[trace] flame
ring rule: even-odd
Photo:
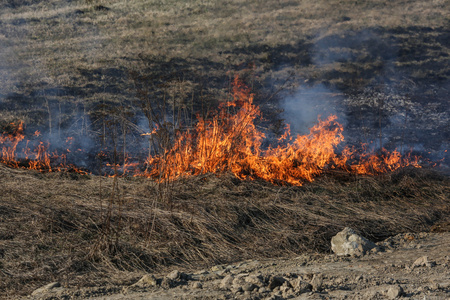
[[[66,163],[66,154],[58,154],[56,151],[52,153],[48,151],[50,144],[40,141],[33,151],[29,148],[30,141],[26,140],[25,148],[23,146],[21,153],[18,153],[17,148],[18,144],[23,141],[25,137],[24,132],[24,124],[21,120],[18,124],[12,123],[9,125],[13,128],[10,133],[3,133],[0,137],[0,143],[1,149],[0,162],[15,168],[22,168],[44,172],[65,171],[69,169],[74,172],[82,174],[87,174],[86,172]],[[36,138],[42,134],[37,130],[34,135]],[[68,143],[73,141],[73,138],[68,138],[66,142]],[[68,154],[71,150],[67,150]]]
[[[177,178],[183,176],[197,175],[207,173],[219,173],[230,171],[236,176],[242,179],[254,179],[259,178],[275,183],[288,183],[294,185],[301,185],[319,175],[327,168],[340,168],[358,174],[378,174],[394,170],[406,165],[413,165],[418,166],[418,157],[414,161],[402,158],[398,151],[388,152],[384,148],[381,155],[364,152],[359,154],[356,160],[357,153],[355,149],[345,148],[341,155],[336,154],[336,146],[344,140],[342,125],[337,122],[337,118],[334,114],[324,120],[318,119],[318,123],[311,128],[309,134],[291,137],[288,125],[284,133],[278,140],[279,144],[275,148],[270,147],[264,151],[261,146],[266,135],[257,129],[255,121],[261,114],[259,107],[253,104],[253,94],[235,77],[233,93],[233,100],[221,106],[219,110],[211,120],[206,120],[197,115],[198,122],[193,130],[177,134],[172,148],[167,150],[161,155],[149,156],[146,161],[148,170],[142,175],[164,180]],[[230,108],[238,109],[233,113],[229,112]]]
[[[24,124],[21,120],[18,124],[12,123],[9,125],[13,128],[12,133],[6,134],[4,133],[0,138],[0,143],[3,144],[1,154],[1,162],[17,167],[19,166],[15,160],[15,154],[18,144],[25,138],[24,131]]]
[[[420,157],[418,156],[411,156],[410,153],[403,157],[397,149],[391,152],[383,148],[380,153],[372,153],[367,150],[367,145],[362,145],[360,150],[353,148],[345,148],[338,159],[337,164],[341,167],[351,171],[351,172],[362,175],[376,175],[396,170],[402,167],[411,166],[419,168],[422,167],[419,165]]]
[[[291,136],[289,124],[274,146],[262,148],[266,135],[255,126],[261,117],[260,107],[254,104],[254,96],[246,86],[236,76],[233,86],[233,100],[222,103],[209,120],[197,114],[197,122],[194,128],[175,131],[172,146],[157,154],[149,155],[145,160],[144,167],[125,153],[121,163],[109,163],[107,153],[99,152],[97,158],[105,162],[105,166],[115,173],[111,176],[130,175],[150,177],[160,181],[201,174],[231,172],[237,177],[243,179],[261,179],[278,184],[301,185],[314,179],[328,169],[341,169],[355,174],[368,175],[376,175],[392,171],[408,165],[419,167],[420,157],[404,156],[396,150],[390,152],[384,149],[377,153],[367,151],[367,144],[359,148],[346,147],[338,154],[336,150],[338,145],[344,141],[343,126],[338,123],[335,114],[323,119],[319,117],[317,122],[306,135]],[[12,130],[0,136],[0,162],[12,167],[18,167],[46,172],[70,170],[81,173],[86,173],[67,163],[67,155],[73,152],[85,152],[81,149],[70,150],[74,141],[73,137],[67,137],[65,153],[50,152],[50,143],[41,141],[33,150],[30,141],[26,140],[21,152],[17,152],[18,146],[25,138],[23,122],[10,124]],[[158,139],[161,128],[156,123],[152,132],[141,135]],[[34,136],[38,138],[42,134],[37,130]]]

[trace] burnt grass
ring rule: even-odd
[[[250,181],[240,180],[229,174],[217,175],[209,174],[181,179],[169,183],[159,184],[144,178],[112,178],[66,173],[41,173],[10,168],[0,165],[0,193],[3,199],[0,208],[0,297],[24,296],[50,281],[60,281],[64,286],[77,287],[108,285],[125,285],[133,283],[145,272],[163,273],[175,268],[186,270],[249,259],[273,257],[293,257],[305,252],[330,253],[330,238],[346,226],[352,227],[371,240],[378,241],[399,233],[448,230],[450,211],[450,178],[432,169],[404,168],[391,173],[375,177],[356,176],[336,171],[325,173],[315,181],[301,187],[277,186],[260,180]]]

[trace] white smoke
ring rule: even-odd
[[[318,120],[318,118],[324,119],[333,114],[338,116],[338,122],[345,123],[345,118],[342,109],[343,95],[335,91],[330,90],[320,83],[319,85],[311,87],[300,87],[294,94],[283,99],[280,103],[280,105],[283,110],[282,117],[286,124],[289,124],[291,128],[291,134],[307,134],[309,130]]]

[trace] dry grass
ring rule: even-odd
[[[126,178],[114,179],[63,173],[43,174],[7,168],[0,165],[0,192],[2,196],[0,229],[1,235],[1,297],[24,295],[49,281],[59,281],[68,286],[87,286],[107,284],[128,284],[145,272],[166,272],[175,266],[182,269],[225,263],[251,258],[297,255],[304,252],[330,252],[329,239],[345,226],[354,227],[372,240],[380,240],[397,233],[428,231],[434,224],[447,222],[450,211],[449,178],[429,170],[407,169],[375,178],[356,177],[348,174],[328,173],[316,182],[300,187],[278,187],[262,181],[241,181],[230,175],[207,175],[178,180],[172,184],[170,201],[161,201],[159,186],[150,180]]]

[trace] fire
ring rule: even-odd
[[[404,157],[396,150],[390,152],[383,148],[380,153],[377,154],[366,151],[366,146],[362,145],[361,150],[357,150],[353,148],[345,148],[340,156],[340,160],[339,163],[340,167],[344,168],[354,173],[362,175],[375,175],[393,171],[402,167],[411,166],[420,168],[419,161],[420,157],[408,154]]]
[[[255,105],[253,95],[237,76],[234,81],[232,100],[222,104],[209,120],[197,115],[197,122],[193,129],[180,130],[174,133],[172,147],[163,150],[160,154],[152,154],[147,157],[144,164],[138,162],[125,153],[121,163],[112,163],[107,161],[107,155],[101,152],[97,156],[105,163],[105,167],[115,172],[112,176],[125,175],[143,176],[162,181],[181,177],[210,173],[232,172],[236,177],[243,179],[261,179],[278,184],[300,185],[312,181],[326,170],[338,169],[361,175],[375,175],[395,170],[408,165],[419,167],[419,157],[403,156],[396,150],[390,152],[384,149],[377,153],[370,152],[365,145],[358,149],[347,147],[337,153],[337,146],[344,141],[343,126],[337,122],[337,117],[332,115],[324,119],[318,118],[318,123],[311,128],[308,134],[304,135],[291,136],[289,124],[274,146],[262,148],[266,137],[256,126],[261,114],[259,106]],[[67,163],[67,156],[74,151],[69,150],[74,141],[73,137],[67,137],[65,153],[50,152],[50,143],[41,142],[31,150],[29,140],[25,140],[23,121],[16,124],[10,124],[12,130],[0,136],[0,162],[15,168],[19,167],[47,172],[62,171],[69,169],[78,172],[84,172]],[[160,128],[156,125],[152,132],[142,135],[151,138],[158,138]],[[19,152],[18,143],[26,143]],[[34,137],[42,136],[40,132],[36,130]],[[74,152],[84,151],[79,149]]]
[[[24,126],[23,122],[19,122],[18,124],[12,123],[9,125],[13,128],[12,133],[7,134],[3,134],[0,138],[0,144],[3,145],[1,153],[1,162],[8,164],[11,164],[16,167],[18,166],[15,160],[15,154],[18,144],[25,138],[24,131]]]
[[[50,144],[40,141],[38,145],[32,151],[29,146],[30,141],[26,139],[25,147],[22,148],[22,152],[17,150],[18,146],[25,138],[24,131],[24,124],[21,120],[18,124],[13,123],[9,125],[12,127],[11,133],[3,133],[0,137],[1,154],[0,158],[0,162],[15,168],[21,168],[45,172],[64,171],[69,169],[74,172],[85,174],[87,173],[73,166],[66,163],[66,154],[58,154],[56,151],[51,153],[48,151]],[[42,134],[37,130],[34,135],[36,138]],[[71,143],[74,139],[69,137],[65,143]],[[67,150],[69,154],[71,150]]]
[[[206,120],[199,116],[197,125],[192,132],[177,133],[173,147],[165,151],[162,155],[149,156],[146,162],[148,167],[144,175],[150,177],[164,180],[177,178],[181,176],[197,175],[207,173],[221,173],[230,170],[236,177],[252,179],[259,178],[275,183],[288,183],[294,185],[301,185],[319,175],[327,168],[339,168],[359,174],[368,174],[372,175],[394,170],[407,165],[418,165],[417,160],[403,159],[398,151],[389,152],[383,149],[382,155],[360,153],[356,161],[357,152],[353,149],[346,148],[339,156],[336,152],[336,146],[344,140],[342,125],[337,122],[337,117],[332,115],[324,120],[319,119],[317,124],[310,129],[310,133],[306,135],[298,135],[294,138],[290,136],[289,126],[278,141],[279,145],[263,150],[261,146],[265,136],[255,125],[255,121],[261,114],[259,107],[253,104],[253,96],[236,76],[233,93],[234,97],[232,101],[220,107],[215,116],[210,120]],[[230,107],[238,109],[233,113],[229,113]]]

